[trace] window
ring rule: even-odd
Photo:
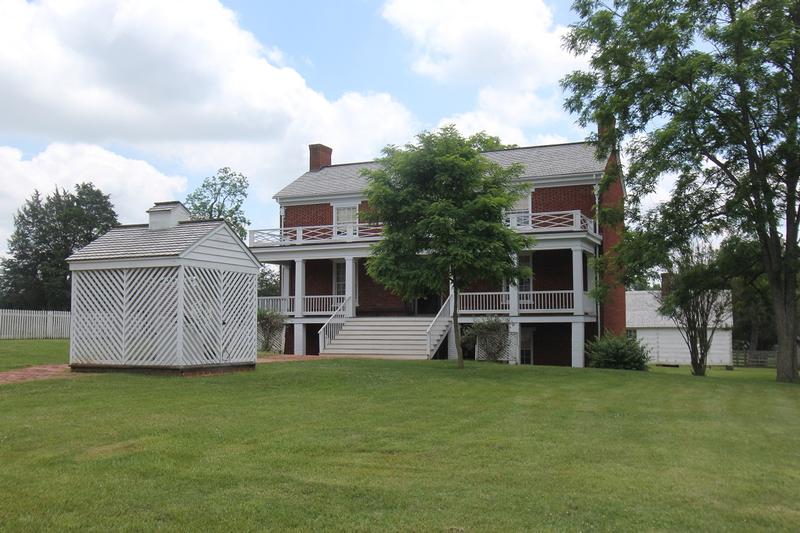
[[[637,331],[634,329],[626,329],[626,336],[630,339],[636,339],[637,337]]]
[[[530,224],[530,206],[531,196],[529,192],[524,196],[517,200],[510,211],[510,222],[512,226],[522,226]]]
[[[358,205],[351,205],[349,206],[336,206],[334,209],[334,219],[335,233],[337,237],[352,235],[355,233],[355,225],[358,221]]]
[[[334,295],[346,295],[346,266],[344,262],[338,261],[333,263],[334,269]]]

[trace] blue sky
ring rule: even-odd
[[[385,144],[404,144],[418,131],[453,122],[466,134],[484,129],[510,143],[531,144],[580,140],[586,135],[563,110],[558,79],[584,62],[561,49],[561,37],[573,16],[568,3],[539,0],[438,0],[403,0],[332,2],[278,2],[197,0],[166,2],[151,0],[42,1],[0,0],[0,170],[5,178],[0,198],[0,240],[7,240],[14,211],[35,188],[46,191],[89,179],[110,194],[124,222],[140,222],[151,202],[183,197],[218,167],[229,166],[250,176],[251,188],[246,210],[255,228],[277,225],[277,208],[270,196],[307,168],[307,143],[320,142],[333,146],[334,163],[373,158]]]

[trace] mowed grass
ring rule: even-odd
[[[24,340],[0,340],[0,371],[8,370],[30,366],[49,364],[68,364],[69,355],[68,339],[50,339],[34,340],[26,339]]]
[[[647,373],[577,369],[470,364],[461,372],[448,362],[321,360],[261,365],[254,372],[197,378],[108,374],[0,386],[0,529],[9,530],[450,530],[795,530],[800,522],[800,387],[774,383],[774,371],[713,371],[708,378],[692,378],[686,369],[657,369]]]

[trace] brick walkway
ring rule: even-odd
[[[33,366],[0,372],[0,385],[4,384],[47,379],[58,377],[66,377],[70,375],[70,370],[68,364],[55,364],[51,365],[45,365]]]
[[[287,355],[271,355],[269,356],[263,356],[257,358],[257,363],[271,363],[282,362],[297,361],[318,360],[326,356],[313,356],[305,355],[301,356]]]

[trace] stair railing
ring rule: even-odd
[[[431,359],[439,347],[444,336],[437,338],[435,343],[432,335],[432,331],[437,331],[441,328],[444,328],[445,333],[450,329],[446,327],[450,322],[450,303],[452,298],[451,294],[445,301],[437,314],[433,319],[426,330],[427,346],[427,358]]]
[[[334,340],[346,322],[346,315],[351,297],[346,297],[320,329],[318,334],[319,340],[319,350],[320,354],[324,351],[329,344]]]

